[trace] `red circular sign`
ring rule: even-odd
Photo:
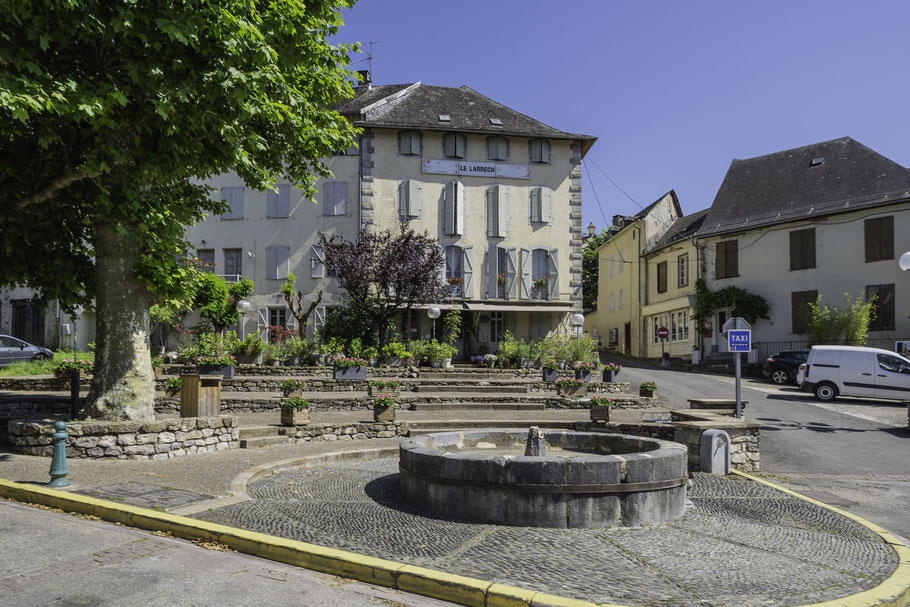
[[[665,327],[660,327],[657,331],[657,336],[661,339],[666,339],[668,338],[670,334],[669,330]]]

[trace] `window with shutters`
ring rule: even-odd
[[[456,245],[449,245],[444,248],[445,262],[445,278],[449,295],[453,297],[470,297],[473,293],[472,282],[473,270],[472,247],[463,247]]]
[[[325,269],[325,263],[323,251],[323,248],[319,246],[313,246],[311,254],[311,278],[322,278],[326,276]]]
[[[244,192],[245,188],[242,186],[229,186],[221,188],[221,199],[227,203],[229,210],[221,215],[221,219],[226,220],[230,220],[243,219],[244,207]]]
[[[667,290],[667,275],[668,265],[666,260],[657,264],[657,293],[665,293]]]
[[[465,200],[464,187],[462,183],[458,181],[450,181],[445,183],[444,218],[444,226],[445,234],[451,236],[464,235]]]
[[[624,307],[624,289],[620,289],[618,295],[618,306],[621,311]]]
[[[215,254],[214,249],[199,249],[197,252],[197,256],[200,261],[200,268],[205,272],[210,273],[214,273],[215,265]]]
[[[402,338],[406,340],[416,340],[420,338],[419,329],[419,316],[420,314],[418,310],[408,310],[403,312],[402,311],[401,328]]]
[[[282,280],[287,276],[288,270],[289,246],[271,246],[266,248],[266,279],[277,279]]]
[[[546,299],[548,279],[548,251],[545,249],[534,249],[532,253],[531,272],[533,283],[531,294],[532,298],[541,299]]]
[[[267,191],[267,203],[266,216],[269,218],[285,218],[289,217],[290,211],[290,184],[286,183],[281,183],[276,185],[277,191]]]
[[[550,142],[545,139],[533,139],[529,141],[529,159],[531,163],[549,164],[551,152],[550,150]]]
[[[448,133],[443,136],[443,152],[445,157],[450,158],[457,158],[462,159],[466,157],[466,137],[464,134],[456,133]]]
[[[505,328],[505,319],[503,311],[493,311],[489,313],[490,317],[490,341],[496,343],[501,342],[503,337]]]
[[[287,329],[288,323],[288,319],[287,308],[268,308],[268,319],[269,341],[274,343],[286,335],[283,329]]]
[[[495,136],[487,138],[487,156],[489,160],[497,161],[504,161],[508,159],[509,153],[509,142],[507,138],[500,136]]]
[[[809,319],[809,304],[816,303],[818,296],[818,290],[808,290],[810,291],[791,292],[791,311],[792,333],[797,335],[808,333]]]
[[[660,340],[658,336],[658,330],[662,325],[660,319],[657,315],[652,318],[652,343],[655,344],[659,343]]]
[[[815,228],[789,231],[790,247],[790,271],[815,268],[816,262]]]
[[[495,185],[487,188],[486,194],[487,236],[491,238],[503,238],[508,236],[509,213],[508,186],[500,185]]]
[[[529,194],[530,198],[529,202],[530,220],[531,223],[549,224],[551,221],[551,189],[541,186],[531,188]]]
[[[883,260],[889,260],[894,259],[894,235],[893,216],[869,219],[864,221],[865,251],[865,263]]]
[[[873,301],[872,310],[872,317],[869,323],[869,331],[883,331],[894,330],[895,326],[895,285],[893,284],[869,285],[865,287],[865,297],[866,301]]]
[[[678,256],[677,260],[678,278],[678,287],[681,288],[687,286],[689,281],[688,276],[688,254],[683,254]]]
[[[497,297],[503,299],[508,299],[508,294],[506,282],[506,269],[508,265],[508,249],[501,247],[497,247],[497,267],[498,271],[496,277],[496,287]]]
[[[401,220],[407,220],[419,218],[422,213],[422,183],[416,180],[410,179],[401,181],[398,186],[399,216]]]
[[[420,156],[422,142],[420,133],[416,131],[401,131],[399,134],[399,155],[414,156]]]
[[[716,243],[716,251],[715,278],[721,278],[734,277],[739,275],[738,268],[738,241],[734,240],[724,241]]]
[[[612,313],[615,311],[614,302],[615,302],[613,293],[610,293],[608,298],[609,306],[609,312]]]
[[[237,281],[242,275],[242,264],[243,254],[242,249],[224,249],[224,261],[225,259],[224,271],[226,276],[229,281]]]
[[[337,181],[335,182],[325,182],[322,187],[323,193],[323,214],[327,216],[347,215],[347,182],[343,181]]]

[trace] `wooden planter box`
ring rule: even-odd
[[[557,391],[560,396],[574,396],[579,397],[587,395],[587,388],[586,384],[581,386],[557,386]]]
[[[655,393],[655,391],[651,390],[647,390],[643,388],[640,388],[640,392],[639,393],[641,397],[653,397]]]
[[[395,406],[385,407],[375,407],[374,405],[373,416],[374,421],[378,422],[382,421],[386,422],[395,420]]]
[[[400,387],[393,390],[391,389],[383,389],[373,386],[369,386],[368,390],[369,396],[374,397],[388,395],[392,397],[397,399],[400,395]]]
[[[153,367],[153,376],[156,378],[161,378],[163,374],[163,368],[161,367]]]
[[[227,365],[223,366],[219,365],[199,365],[196,372],[200,375],[222,375],[224,379],[234,379],[235,368],[234,365]]]
[[[542,369],[542,377],[544,382],[553,383],[559,378],[559,374],[558,369]]]
[[[575,375],[576,379],[580,379],[586,383],[590,383],[592,380],[592,372],[589,370],[575,369]]]
[[[333,378],[337,380],[365,380],[367,376],[367,366],[342,367],[334,366]]]
[[[222,377],[215,375],[205,376],[195,375],[181,375],[180,417],[214,417],[220,415],[220,400]]]
[[[285,426],[295,426],[308,425],[310,416],[309,409],[302,409],[300,410],[289,407],[281,407],[281,424]]]
[[[592,405],[590,408],[590,417],[591,421],[598,421],[611,422],[611,412],[612,408],[608,406]]]

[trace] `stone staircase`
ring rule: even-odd
[[[476,392],[490,395],[494,394],[498,395],[509,394],[527,394],[529,390],[525,386],[510,384],[485,384],[467,385],[433,384],[419,384],[414,386],[413,392],[420,393],[455,393]]]
[[[289,438],[282,432],[283,428],[276,426],[254,426],[250,427],[241,427],[239,431],[240,449],[247,449],[264,447],[279,444],[286,444]]]
[[[425,401],[411,402],[410,409],[416,411],[475,411],[479,410],[488,411],[502,410],[515,411],[537,411],[546,410],[546,405],[542,402],[518,402],[512,399],[504,399],[502,400],[489,400],[478,402],[448,401],[449,402],[429,402]]]
[[[429,420],[409,423],[409,436],[417,436],[437,432],[459,431],[480,428],[520,428],[525,429],[531,426],[552,429],[574,429],[579,422],[573,421],[539,420],[530,419],[524,420],[513,420],[479,420],[475,421],[465,420],[454,421],[450,420],[433,421]]]

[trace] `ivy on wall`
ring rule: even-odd
[[[734,286],[729,286],[713,292],[708,288],[704,278],[698,278],[695,285],[695,293],[696,297],[694,315],[698,335],[704,335],[704,321],[717,310],[724,308],[731,308],[730,317],[742,317],[752,325],[759,319],[770,320],[770,306],[764,298],[745,289]]]

